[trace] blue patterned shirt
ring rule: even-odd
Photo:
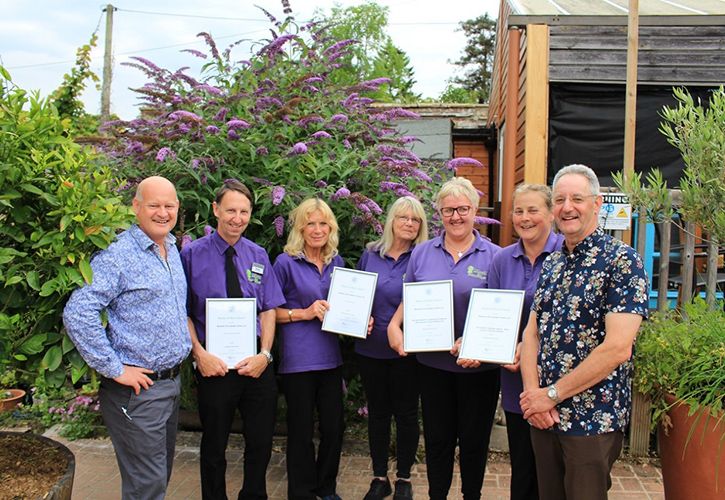
[[[104,376],[114,378],[122,374],[124,365],[132,365],[159,371],[173,367],[185,359],[191,348],[190,336],[187,325],[186,300],[186,281],[174,237],[169,235],[166,240],[167,260],[162,259],[157,246],[138,226],[134,225],[119,236],[110,246],[93,257],[91,264],[93,271],[92,283],[74,291],[65,307],[63,318],[69,336],[86,362]],[[102,325],[101,314],[105,309],[108,319],[106,328]]]
[[[536,313],[540,342],[537,362],[541,388],[556,383],[559,379],[576,368],[605,338],[605,316],[609,313],[633,313],[647,317],[647,279],[641,259],[632,248],[597,229],[569,252],[565,245],[561,251],[552,253],[544,262],[532,309]],[[569,435],[595,435],[625,428],[629,420],[631,400],[632,359],[630,358],[597,384],[557,405],[561,422],[552,430]]]

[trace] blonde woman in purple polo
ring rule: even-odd
[[[287,448],[288,498],[292,500],[312,500],[318,497],[328,500],[340,499],[336,492],[336,477],[338,472],[344,428],[342,382],[342,359],[338,338],[335,334],[322,331],[322,321],[329,305],[326,299],[330,286],[332,270],[335,266],[344,267],[343,259],[338,255],[338,226],[335,216],[327,204],[319,199],[311,198],[305,200],[289,214],[289,220],[291,227],[284,252],[277,257],[273,267],[287,302],[276,309],[280,355],[279,371],[287,406]],[[315,409],[319,418],[320,443],[316,455],[313,440]]]
[[[460,450],[461,489],[465,500],[480,499],[491,431],[499,392],[499,365],[483,364],[474,368],[466,368],[458,364],[455,352],[425,352],[418,355],[429,496],[433,500],[446,499],[451,485],[456,445]],[[479,203],[479,194],[470,181],[460,176],[444,183],[436,197],[436,206],[441,216],[444,230],[440,236],[416,246],[411,255],[405,278],[406,282],[453,280],[454,333],[456,338],[462,336],[471,289],[487,287],[490,263],[500,248],[474,230],[474,219]],[[389,324],[388,336],[391,347],[404,357],[402,329],[403,309],[401,305]]]
[[[388,496],[393,492],[388,476],[388,453],[391,437],[391,419],[395,416],[397,472],[394,500],[412,499],[410,476],[411,467],[414,463],[419,439],[418,408],[419,394],[416,356],[402,357],[389,346],[387,335],[388,324],[401,302],[404,276],[413,248],[428,239],[427,218],[420,202],[411,196],[405,196],[396,200],[389,209],[381,238],[368,244],[358,264],[358,269],[378,274],[376,289],[372,312],[374,323],[371,334],[365,339],[358,340],[355,345],[359,369],[368,404],[368,437],[374,477],[364,500],[377,500]]]

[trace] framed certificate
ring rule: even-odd
[[[404,321],[403,350],[408,352],[448,351],[452,348],[454,340],[453,291],[453,284],[452,280],[404,283],[403,291]]]
[[[369,320],[371,313],[377,280],[377,273],[334,267],[331,278],[331,284],[327,300],[330,306],[325,314],[321,330],[363,339],[367,337]]]
[[[256,298],[206,298],[206,350],[222,359],[227,365],[229,369],[233,369],[238,362],[250,356],[257,354],[257,313]]]
[[[511,364],[514,360],[518,337],[525,292],[521,290],[473,289],[472,288],[459,357],[499,364]]]

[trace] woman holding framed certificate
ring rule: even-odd
[[[358,269],[378,274],[372,313],[374,319],[373,330],[367,338],[356,342],[355,347],[359,369],[368,405],[368,437],[374,477],[364,500],[382,499],[393,492],[388,476],[388,454],[391,436],[391,418],[395,416],[397,471],[394,500],[412,498],[410,474],[419,442],[418,407],[419,397],[417,363],[414,356],[402,357],[389,346],[387,334],[388,323],[400,304],[403,290],[403,279],[413,247],[428,239],[427,219],[421,203],[411,196],[405,196],[396,200],[389,209],[382,236],[379,240],[369,243],[358,264]]]
[[[276,309],[280,355],[279,371],[287,407],[287,449],[288,499],[338,499],[336,492],[336,477],[338,472],[344,428],[342,382],[342,359],[337,335],[321,330],[322,321],[329,304],[325,299],[328,295],[333,267],[344,267],[344,262],[337,252],[338,241],[338,226],[334,214],[324,201],[312,198],[305,200],[289,214],[290,230],[284,252],[277,257],[273,267],[287,302]],[[313,441],[315,409],[319,416],[320,443],[316,455]]]
[[[529,316],[543,262],[549,254],[560,250],[564,237],[553,232],[552,194],[550,189],[543,185],[521,185],[514,191],[512,220],[514,228],[520,238],[518,242],[504,248],[493,258],[488,279],[489,289],[525,290],[524,303],[519,334],[519,342]],[[530,440],[530,425],[523,417],[519,402],[523,387],[519,369],[517,348],[517,356],[514,365],[504,365],[501,374],[502,407],[505,411],[512,472],[510,494],[511,500],[525,500],[538,498],[537,476],[534,455]]]
[[[487,458],[489,441],[499,392],[499,365],[481,365],[475,368],[465,368],[457,364],[457,356],[448,351],[418,353],[428,483],[430,499],[446,499],[451,485],[456,445],[460,451],[461,489],[465,499],[480,498]],[[461,337],[463,330],[470,296],[472,288],[486,288],[490,264],[499,247],[480,235],[474,228],[474,219],[479,203],[479,194],[470,181],[459,176],[443,184],[436,198],[436,206],[443,222],[442,235],[416,246],[412,252],[405,276],[405,282],[421,282],[414,286],[425,286],[425,282],[448,280],[452,282],[453,323],[454,337]],[[388,330],[389,341],[392,348],[402,356],[406,355],[401,326],[406,316],[415,312],[415,305],[404,302],[391,320]],[[423,291],[422,296],[442,293],[432,288]],[[409,326],[405,336],[416,336],[416,329]],[[449,301],[451,297],[439,296],[440,302]],[[450,324],[450,315],[445,319]]]

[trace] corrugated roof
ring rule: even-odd
[[[628,0],[507,0],[512,8],[512,14],[517,15],[575,15],[582,16],[605,15],[628,15]],[[670,15],[725,15],[725,2],[721,0],[639,0],[639,16]]]

